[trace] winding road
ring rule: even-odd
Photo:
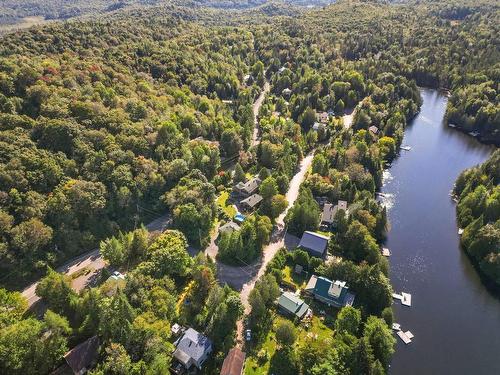
[[[262,105],[267,94],[269,93],[270,89],[270,85],[268,81],[266,80],[262,91],[259,96],[256,100],[253,105],[254,127],[253,135],[252,140],[251,146],[255,146],[260,142],[259,135],[258,117],[259,111]]]

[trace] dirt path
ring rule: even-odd
[[[90,271],[86,274],[74,279],[72,285],[75,290],[79,291],[85,288],[89,281],[102,269],[106,266],[104,259],[100,256],[99,249],[94,249],[76,258],[57,268],[56,271],[69,276],[86,268]],[[170,215],[163,215],[145,226],[150,231],[163,231],[167,226],[170,220]],[[26,287],[22,292],[22,295],[27,299],[29,308],[41,299],[35,294],[38,281]]]
[[[253,106],[254,124],[254,128],[251,146],[254,146],[258,144],[260,140],[259,139],[258,115],[261,107],[267,94],[269,93],[270,89],[270,85],[268,81],[266,79],[263,89],[261,93],[254,103]]]
[[[249,296],[250,292],[254,287],[256,282],[264,273],[268,264],[279,250],[285,245],[285,231],[284,220],[288,211],[293,205],[299,194],[299,189],[312,163],[314,152],[312,152],[302,160],[299,170],[292,179],[286,197],[288,202],[288,206],[284,212],[277,218],[275,229],[272,234],[272,241],[263,250],[263,257],[255,264],[242,267],[234,267],[221,264],[218,264],[218,270],[219,280],[232,285],[239,283],[243,285],[240,292],[240,297],[244,307],[246,316],[250,311]],[[243,325],[241,320],[237,326],[237,339],[240,343],[243,342]],[[233,275],[233,280],[230,279]]]
[[[362,102],[361,100],[349,113],[347,113],[342,117],[343,119],[344,128],[348,129],[349,128],[352,126],[352,121],[353,123],[354,116],[357,110],[360,106]]]

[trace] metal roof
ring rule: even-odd
[[[327,237],[318,233],[313,232],[309,231],[305,231],[298,246],[310,251],[314,256],[320,257],[324,257],[328,245],[329,237]]]

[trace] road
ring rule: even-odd
[[[298,197],[301,183],[304,181],[306,174],[312,163],[314,152],[312,152],[301,161],[299,169],[290,182],[289,189],[286,195],[288,205],[284,212],[276,219],[276,225],[271,237],[271,241],[263,250],[263,256],[255,263],[240,267],[232,266],[224,264],[214,259],[218,250],[215,244],[215,238],[212,238],[211,244],[204,253],[210,256],[216,261],[217,269],[217,278],[220,283],[230,285],[240,291],[240,297],[245,310],[245,315],[249,314],[250,310],[249,297],[250,292],[254,287],[256,282],[265,272],[267,265],[281,248],[285,246],[286,236],[286,231],[284,221],[287,212],[291,208]],[[243,323],[239,320],[237,332],[237,340],[242,343],[243,335]]]
[[[61,266],[56,269],[57,272],[62,273],[68,276],[86,268],[92,271],[73,280],[73,288],[78,291],[82,290],[87,285],[89,280],[96,275],[99,270],[103,269],[106,265],[104,260],[101,256],[98,249],[94,249],[83,254]],[[150,231],[162,231],[167,228],[167,226],[170,220],[170,215],[165,214],[145,226]],[[36,294],[36,288],[39,281],[38,281],[26,287],[22,292],[22,295],[27,299],[29,308],[41,299]]]
[[[360,106],[362,102],[361,100],[349,113],[347,113],[342,117],[343,119],[344,128],[349,129],[352,125],[352,121],[353,123],[354,116],[357,110]]]
[[[252,146],[256,146],[259,142],[259,136],[258,115],[261,107],[264,101],[267,94],[269,93],[270,89],[270,85],[268,81],[266,79],[263,89],[261,93],[254,103],[253,106],[254,124],[254,128],[251,147]]]

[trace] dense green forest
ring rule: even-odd
[[[214,341],[214,358],[207,364],[206,373],[218,373],[226,352],[235,344],[236,326],[244,310],[238,294],[227,286],[217,285],[217,268],[209,256],[190,257],[188,250],[206,248],[217,224],[233,219],[218,200],[238,183],[259,176],[262,203],[237,232],[220,235],[218,261],[234,265],[257,261],[271,236],[276,218],[287,208],[286,191],[304,156],[314,151],[312,166],[286,219],[288,231],[300,236],[304,230],[319,230],[320,209],[316,198],[349,201],[349,216],[339,213],[328,251],[337,261],[324,264],[302,252],[278,253],[250,295],[251,312],[247,319],[255,334],[255,357],[273,328],[274,304],[281,285],[289,285],[285,268],[295,264],[332,279],[346,280],[357,296],[355,307],[342,309],[330,329],[335,335],[312,346],[295,340],[294,328],[280,323],[275,334],[280,347],[272,359],[262,356],[279,374],[387,373],[394,345],[388,263],[379,251],[388,225],[385,210],[374,198],[381,186],[383,168],[396,157],[407,123],[418,113],[421,103],[418,85],[450,89],[447,121],[467,131],[479,131],[482,141],[500,142],[499,63],[499,7],[494,1],[429,1],[399,4],[373,1],[342,1],[327,7],[304,9],[281,3],[203,1],[155,7],[156,1],[122,1],[108,10],[109,2],[37,3],[43,16],[59,18],[117,9],[112,15],[50,24],[3,36],[0,45],[0,285],[17,288],[37,276],[45,275],[36,290],[48,309],[41,320],[26,311],[26,302],[19,293],[0,290],[0,373],[45,375],[60,365],[67,349],[97,334],[101,342],[95,374],[165,374],[171,364],[172,340],[170,328],[175,322],[198,329]],[[498,283],[498,151],[487,164],[464,173],[457,181],[458,221],[465,230],[461,241],[486,276]],[[75,292],[70,278],[51,270],[65,261],[97,246],[110,268],[128,273],[125,284],[109,282],[106,269],[91,288]],[[254,122],[252,104],[268,80],[271,89],[259,111],[259,143],[252,146]],[[162,234],[149,232],[140,226],[168,212],[171,228]],[[262,5],[252,10],[217,9],[234,3],[242,7]],[[28,15],[21,6],[2,23]],[[341,115],[356,108],[350,128]],[[318,127],[317,113],[329,113],[327,122]]]
[[[458,196],[457,219],[459,226],[464,229],[461,239],[461,244],[490,284],[500,289],[500,151],[496,150],[485,163],[477,167],[464,171],[457,180],[454,192]]]

